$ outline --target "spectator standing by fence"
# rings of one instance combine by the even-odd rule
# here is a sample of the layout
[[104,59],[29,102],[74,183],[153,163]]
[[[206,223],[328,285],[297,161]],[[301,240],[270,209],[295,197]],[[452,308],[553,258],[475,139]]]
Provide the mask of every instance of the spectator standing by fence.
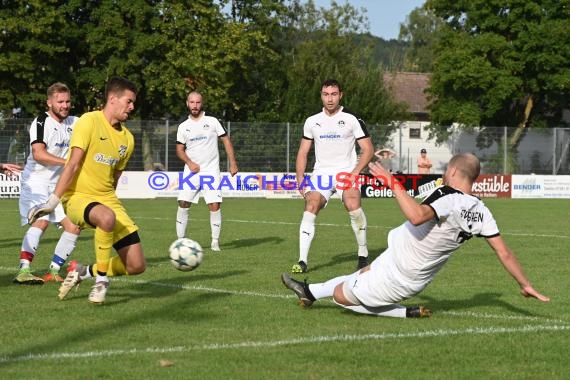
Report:
[[432,163],[430,159],[427,154],[427,150],[424,148],[422,148],[418,157],[417,160],[418,173],[421,174],[430,174],[432,166]]

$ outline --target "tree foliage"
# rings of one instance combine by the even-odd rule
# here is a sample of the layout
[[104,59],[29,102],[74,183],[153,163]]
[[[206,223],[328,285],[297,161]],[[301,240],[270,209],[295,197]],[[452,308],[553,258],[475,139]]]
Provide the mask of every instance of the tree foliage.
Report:
[[[73,64],[67,64],[74,61],[72,47],[68,43],[69,35],[61,32],[71,29],[67,18],[62,16],[59,2],[53,2],[47,5],[42,0],[32,0],[27,2],[2,0],[0,5],[0,102],[4,110],[15,107],[20,107],[26,110],[34,110],[40,105],[45,105],[45,92],[47,87],[54,78],[68,78]],[[73,32],[71,38],[77,35]]]
[[434,48],[439,38],[439,32],[444,23],[442,19],[436,16],[431,9],[420,7],[413,10],[406,18],[406,22],[400,25],[399,40],[406,42],[409,47],[406,51],[404,67],[405,71],[420,72],[431,72],[433,68],[433,63],[435,59],[435,53]]
[[330,9],[316,8],[313,1],[309,1],[296,12],[292,12],[296,17],[290,21],[289,27],[292,32],[290,39],[296,42],[285,50],[284,58],[287,69],[287,100],[284,104],[283,113],[287,120],[301,122],[308,114],[316,112],[321,109],[320,91],[322,82],[329,78],[335,78],[342,84],[344,93],[343,102],[347,107],[355,110],[364,120],[374,124],[387,124],[391,121],[404,115],[404,108],[400,105],[396,104],[384,88],[382,81],[383,66],[372,58],[374,46],[370,40],[362,39],[358,32],[367,29],[367,17],[349,4],[339,5],[333,1]]
[[206,106],[209,111],[234,121],[298,121],[319,106],[318,86],[325,77],[338,76],[356,103],[374,123],[388,120],[394,112],[381,83],[382,65],[378,62],[377,41],[367,34],[368,26],[364,10],[358,10],[347,3],[341,6],[334,1],[330,8],[316,8],[313,2],[302,3],[298,0],[187,0],[175,1],[153,0],[106,0],[30,1],[0,0],[0,107],[4,112],[14,107],[22,107],[30,117],[45,108],[45,89],[56,80],[70,85],[75,106],[74,113],[78,114],[101,107],[105,80],[114,75],[126,76],[137,84],[139,88],[135,117],[144,119],[168,117],[178,119],[187,112],[184,100],[188,91],[197,89],[204,93]]
[[513,147],[527,126],[556,126],[562,124],[562,110],[568,107],[568,91],[570,83],[570,29],[567,24],[570,17],[570,2],[553,0],[428,0],[425,6],[447,23],[441,30],[436,48],[436,56],[430,87],[432,120],[437,123],[446,124],[457,122],[470,126],[484,125],[517,127],[517,131],[511,141]]

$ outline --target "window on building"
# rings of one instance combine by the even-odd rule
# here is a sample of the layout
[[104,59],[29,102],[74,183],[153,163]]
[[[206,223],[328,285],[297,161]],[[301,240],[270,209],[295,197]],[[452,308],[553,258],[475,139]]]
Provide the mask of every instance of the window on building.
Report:
[[421,137],[421,129],[419,128],[410,128],[409,131],[409,138],[412,139],[420,139]]

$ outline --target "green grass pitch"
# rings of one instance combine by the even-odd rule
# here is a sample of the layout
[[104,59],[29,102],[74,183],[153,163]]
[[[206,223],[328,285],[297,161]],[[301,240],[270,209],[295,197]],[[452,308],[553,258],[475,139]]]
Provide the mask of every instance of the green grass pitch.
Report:
[[[175,238],[175,199],[124,200],[130,214],[139,226],[148,265],[144,275],[113,278],[104,306],[89,305],[87,298],[91,283],[86,281],[63,301],[57,299],[57,285],[50,283],[40,286],[19,286],[11,283],[17,271],[21,240],[26,228],[20,227],[17,200],[1,200],[0,241],[0,377],[18,379],[52,378],[57,379],[347,379],[351,378],[386,379],[570,379],[568,348],[570,340],[569,212],[570,200],[533,200],[489,199],[485,201],[494,213],[504,237],[518,257],[536,288],[553,299],[547,304],[520,296],[516,285],[482,239],[472,239],[460,249],[424,292],[404,304],[423,304],[433,310],[432,318],[417,320],[382,318],[357,315],[338,307],[329,300],[321,300],[308,309],[298,307],[295,296],[281,285],[280,272],[288,271],[298,258],[298,230],[303,207],[302,200],[224,199],[221,253],[210,252],[209,214],[203,201],[192,208],[188,234],[205,248],[203,264],[193,272],[176,271],[168,260],[168,246]],[[347,214],[335,199],[318,215],[316,236],[309,256],[309,282],[318,282],[355,270],[356,245]],[[394,199],[366,199],[362,202],[369,223],[368,240],[372,259],[386,247],[387,231],[404,221]],[[60,232],[50,228],[42,241],[32,269],[38,274],[46,270]],[[72,257],[82,262],[93,262],[92,231],[84,231]],[[161,360],[168,360],[172,366],[160,366]]]

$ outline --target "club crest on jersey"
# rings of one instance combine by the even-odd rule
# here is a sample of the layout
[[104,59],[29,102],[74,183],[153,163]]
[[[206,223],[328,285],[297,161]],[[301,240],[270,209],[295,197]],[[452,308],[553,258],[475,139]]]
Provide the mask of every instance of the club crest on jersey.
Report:
[[347,124],[343,121],[345,120],[341,120],[337,123],[339,128],[340,126],[341,128],[345,126]]
[[208,129],[211,127],[207,124],[204,124],[203,127],[203,129],[207,130]]
[[127,146],[125,145],[120,145],[118,153],[121,158],[125,157],[127,149]]
[[67,127],[67,132],[70,133],[74,130],[70,127]]

